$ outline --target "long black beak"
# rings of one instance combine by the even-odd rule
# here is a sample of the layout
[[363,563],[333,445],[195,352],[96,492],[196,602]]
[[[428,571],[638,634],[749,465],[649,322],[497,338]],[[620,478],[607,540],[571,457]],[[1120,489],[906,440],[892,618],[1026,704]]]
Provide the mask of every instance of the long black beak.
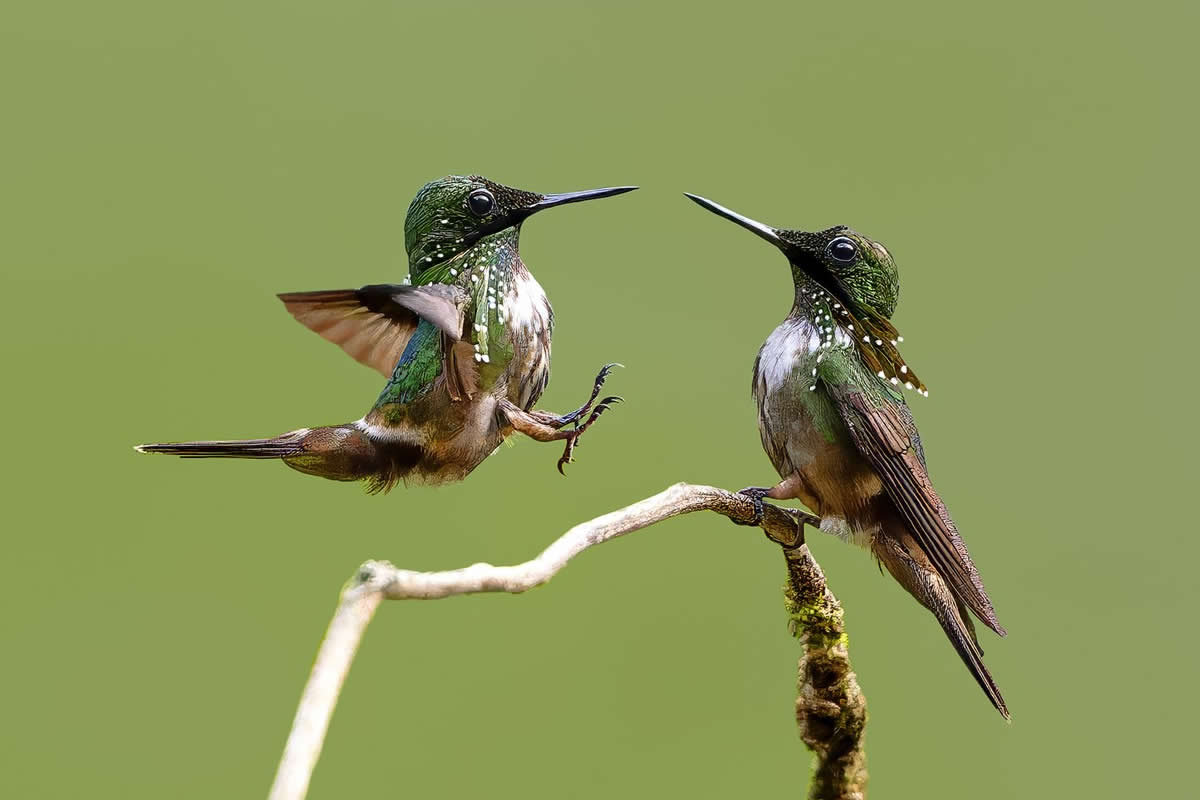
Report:
[[629,192],[639,188],[635,186],[622,186],[547,195],[540,201],[527,210],[530,214],[547,209],[567,204],[609,197]]
[[785,248],[786,244],[774,228],[744,216],[703,197],[685,192],[685,196],[692,200],[702,207],[747,229],[781,249]]

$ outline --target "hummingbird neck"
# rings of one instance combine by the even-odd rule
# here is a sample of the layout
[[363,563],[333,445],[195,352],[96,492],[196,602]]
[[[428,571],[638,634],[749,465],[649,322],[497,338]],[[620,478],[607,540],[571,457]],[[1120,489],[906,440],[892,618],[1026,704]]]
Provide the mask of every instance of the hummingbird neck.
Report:
[[478,290],[486,294],[488,289],[500,291],[500,285],[510,283],[514,274],[527,272],[519,254],[519,227],[514,226],[482,238],[460,256],[447,262],[447,278],[444,282],[456,284],[474,294]]
[[898,348],[903,339],[888,318],[863,308],[847,308],[843,301],[797,267],[793,267],[795,286],[795,297],[791,316],[805,321],[812,327],[824,346],[843,341],[855,348],[865,364],[876,377],[896,388],[903,387],[927,396],[928,390],[907,365]]
[[421,242],[412,248],[408,254],[410,274],[416,284],[430,282],[419,278],[425,273],[440,272],[439,267],[464,259],[478,261],[485,254],[502,245],[517,249],[519,240],[520,225],[517,224],[484,236],[470,243],[471,237],[467,236],[456,238],[452,241],[429,239]]
[[519,227],[514,226],[482,238],[460,257],[448,263],[443,281],[456,285],[465,290],[471,299],[468,314],[471,324],[470,338],[473,342],[476,360],[490,364],[495,356],[502,355],[494,349],[506,350],[507,331],[512,311],[509,302],[517,287],[530,275],[519,255]]
[[795,286],[795,293],[792,316],[799,317],[824,327],[834,327],[847,324],[848,312],[842,304],[840,300],[813,279],[798,269],[793,267],[793,274]]

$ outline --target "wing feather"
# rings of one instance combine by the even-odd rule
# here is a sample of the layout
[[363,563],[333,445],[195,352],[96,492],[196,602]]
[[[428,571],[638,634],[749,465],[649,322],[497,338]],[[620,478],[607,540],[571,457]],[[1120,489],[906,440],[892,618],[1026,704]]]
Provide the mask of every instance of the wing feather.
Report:
[[456,376],[451,385],[464,393],[454,397],[469,396],[474,390],[474,364],[471,358],[464,365],[453,345],[463,338],[466,293],[457,287],[443,284],[420,286],[377,284],[355,289],[286,293],[279,295],[288,311],[300,322],[327,340],[337,344],[354,359],[390,377],[421,318],[438,327],[448,341],[444,349],[447,362],[454,361]]
[[830,392],[857,447],[877,471],[887,493],[908,523],[912,533],[937,570],[958,597],[987,625],[1001,635],[1006,633],[996,618],[994,609],[963,541],[943,502],[929,479],[915,424],[908,407],[882,390],[877,397],[850,384],[843,382],[830,387]]

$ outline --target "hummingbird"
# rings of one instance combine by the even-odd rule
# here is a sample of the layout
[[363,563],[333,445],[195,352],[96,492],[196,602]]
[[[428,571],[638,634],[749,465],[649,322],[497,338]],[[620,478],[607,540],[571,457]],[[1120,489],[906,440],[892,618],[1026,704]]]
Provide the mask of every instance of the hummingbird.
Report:
[[890,320],[898,302],[899,278],[893,257],[883,245],[843,225],[815,232],[770,227],[697,195],[685,194],[699,205],[748,229],[777,247],[788,258],[794,283],[794,300],[789,314],[764,342],[754,363],[752,384],[762,445],[782,480],[772,487],[749,487],[741,491],[755,500],[760,522],[763,498],[799,500],[819,516],[821,529],[866,548],[900,585],[934,615],[949,640],[992,704],[1007,719],[1011,718],[1003,698],[985,663],[970,614],[1001,636],[1005,635],[967,548],[929,476],[922,442],[902,390],[928,395],[928,389],[899,354],[902,338]]
[[137,445],[137,451],[193,457],[276,459],[303,473],[340,481],[364,481],[369,493],[386,492],[401,481],[434,485],[463,479],[515,431],[542,442],[566,441],[557,469],[570,462],[579,437],[621,397],[609,396],[595,402],[614,363],[605,366],[595,379],[589,399],[574,411],[561,415],[533,408],[548,384],[554,316],[545,292],[521,259],[518,246],[522,223],[533,214],[563,205],[622,194],[638,187],[627,186],[545,195],[509,187],[480,176],[448,176],[424,185],[409,206],[404,227],[410,274],[399,284],[373,284],[356,288],[279,294],[286,309],[301,323],[388,379],[375,403],[361,419],[343,424],[299,429],[270,438]]

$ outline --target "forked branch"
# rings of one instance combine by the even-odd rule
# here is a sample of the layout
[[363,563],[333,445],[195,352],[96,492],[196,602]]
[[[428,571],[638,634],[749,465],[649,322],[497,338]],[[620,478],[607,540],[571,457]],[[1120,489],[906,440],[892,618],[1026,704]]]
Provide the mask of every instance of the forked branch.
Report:
[[[444,572],[419,572],[400,569],[387,562],[367,561],[345,586],[303,694],[270,795],[271,800],[300,800],[305,797],[341,688],[365,629],[383,599],[434,599],[481,592],[520,593],[547,582],[575,556],[593,546],[682,514],[709,509],[743,524],[754,521],[754,502],[741,495],[709,486],[679,483],[656,495],[571,528],[534,559],[511,567],[480,564]],[[862,735],[866,719],[865,703],[849,663],[841,607],[826,586],[823,574],[804,543],[802,524],[817,522],[810,515],[765,504],[760,527],[783,548],[789,573],[785,593],[793,634],[805,644],[799,671],[799,695],[796,712],[802,738],[818,759],[808,797],[816,800],[864,798],[866,777]]]

